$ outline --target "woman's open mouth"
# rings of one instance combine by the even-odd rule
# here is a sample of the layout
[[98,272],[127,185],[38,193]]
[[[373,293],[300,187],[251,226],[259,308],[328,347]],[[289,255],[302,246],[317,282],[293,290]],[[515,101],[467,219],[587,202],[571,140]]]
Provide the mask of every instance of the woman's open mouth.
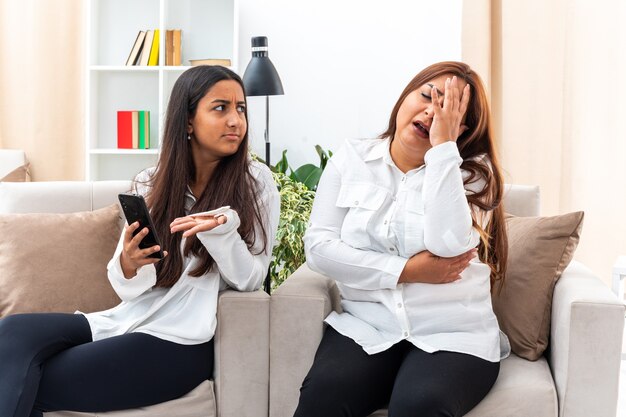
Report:
[[424,126],[421,122],[417,121],[413,123],[415,132],[417,133],[419,137],[426,139],[429,139],[429,127]]

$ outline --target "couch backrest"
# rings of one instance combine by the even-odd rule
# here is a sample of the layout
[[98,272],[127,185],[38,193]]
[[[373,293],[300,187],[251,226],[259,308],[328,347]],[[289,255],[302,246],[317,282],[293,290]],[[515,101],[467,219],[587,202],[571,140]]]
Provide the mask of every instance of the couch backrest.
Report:
[[65,213],[81,211],[89,211],[101,208],[117,202],[117,194],[129,191],[131,186],[131,181],[97,181],[91,182],[75,181],[59,181],[57,182],[26,182],[22,183],[0,182],[0,213]]
[[517,185],[505,184],[504,207],[505,212],[521,217],[540,216],[540,191],[539,186]]
[[[44,182],[18,183],[0,182],[0,213],[35,213],[52,212],[61,213],[92,210],[104,207],[117,202],[117,194],[130,190],[131,181],[105,181],[83,182],[60,181],[58,182]],[[506,184],[505,189],[504,206],[506,212],[519,216],[539,216],[540,195],[538,186],[512,185]]]
[[19,167],[25,164],[26,160],[25,154],[23,150],[18,150],[0,149],[0,178],[2,178],[9,173]]

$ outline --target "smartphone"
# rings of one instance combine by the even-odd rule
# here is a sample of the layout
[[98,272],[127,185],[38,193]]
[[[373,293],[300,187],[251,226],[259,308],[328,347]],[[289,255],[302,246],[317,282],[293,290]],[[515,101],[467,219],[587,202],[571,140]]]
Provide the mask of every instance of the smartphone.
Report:
[[119,194],[118,198],[128,224],[131,224],[138,221],[140,226],[133,232],[133,236],[140,232],[144,227],[148,227],[148,233],[139,244],[140,249],[146,249],[156,245],[159,245],[161,249],[157,252],[153,253],[148,257],[162,259],[164,255],[160,242],[143,196],[134,194]]

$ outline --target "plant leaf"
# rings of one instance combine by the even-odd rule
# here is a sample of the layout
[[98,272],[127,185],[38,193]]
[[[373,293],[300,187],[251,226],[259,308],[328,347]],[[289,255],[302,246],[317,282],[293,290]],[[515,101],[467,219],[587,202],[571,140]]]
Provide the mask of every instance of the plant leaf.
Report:
[[312,190],[316,190],[318,184],[322,174],[322,169],[312,164],[305,164],[294,171],[297,180],[306,185],[308,189]]
[[320,167],[323,171],[324,170],[326,165],[329,158],[329,156],[326,151],[322,149],[320,145],[315,145],[315,148],[320,158]]
[[283,150],[282,157],[275,166],[275,171],[278,172],[282,173],[286,173],[289,166],[288,161],[286,156],[287,150]]

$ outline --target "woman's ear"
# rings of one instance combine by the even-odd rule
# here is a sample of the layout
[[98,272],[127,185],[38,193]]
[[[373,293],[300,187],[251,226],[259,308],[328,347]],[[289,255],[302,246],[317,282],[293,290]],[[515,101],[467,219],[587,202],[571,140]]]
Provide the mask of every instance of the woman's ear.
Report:
[[459,137],[466,131],[469,129],[467,125],[462,124],[460,127]]

